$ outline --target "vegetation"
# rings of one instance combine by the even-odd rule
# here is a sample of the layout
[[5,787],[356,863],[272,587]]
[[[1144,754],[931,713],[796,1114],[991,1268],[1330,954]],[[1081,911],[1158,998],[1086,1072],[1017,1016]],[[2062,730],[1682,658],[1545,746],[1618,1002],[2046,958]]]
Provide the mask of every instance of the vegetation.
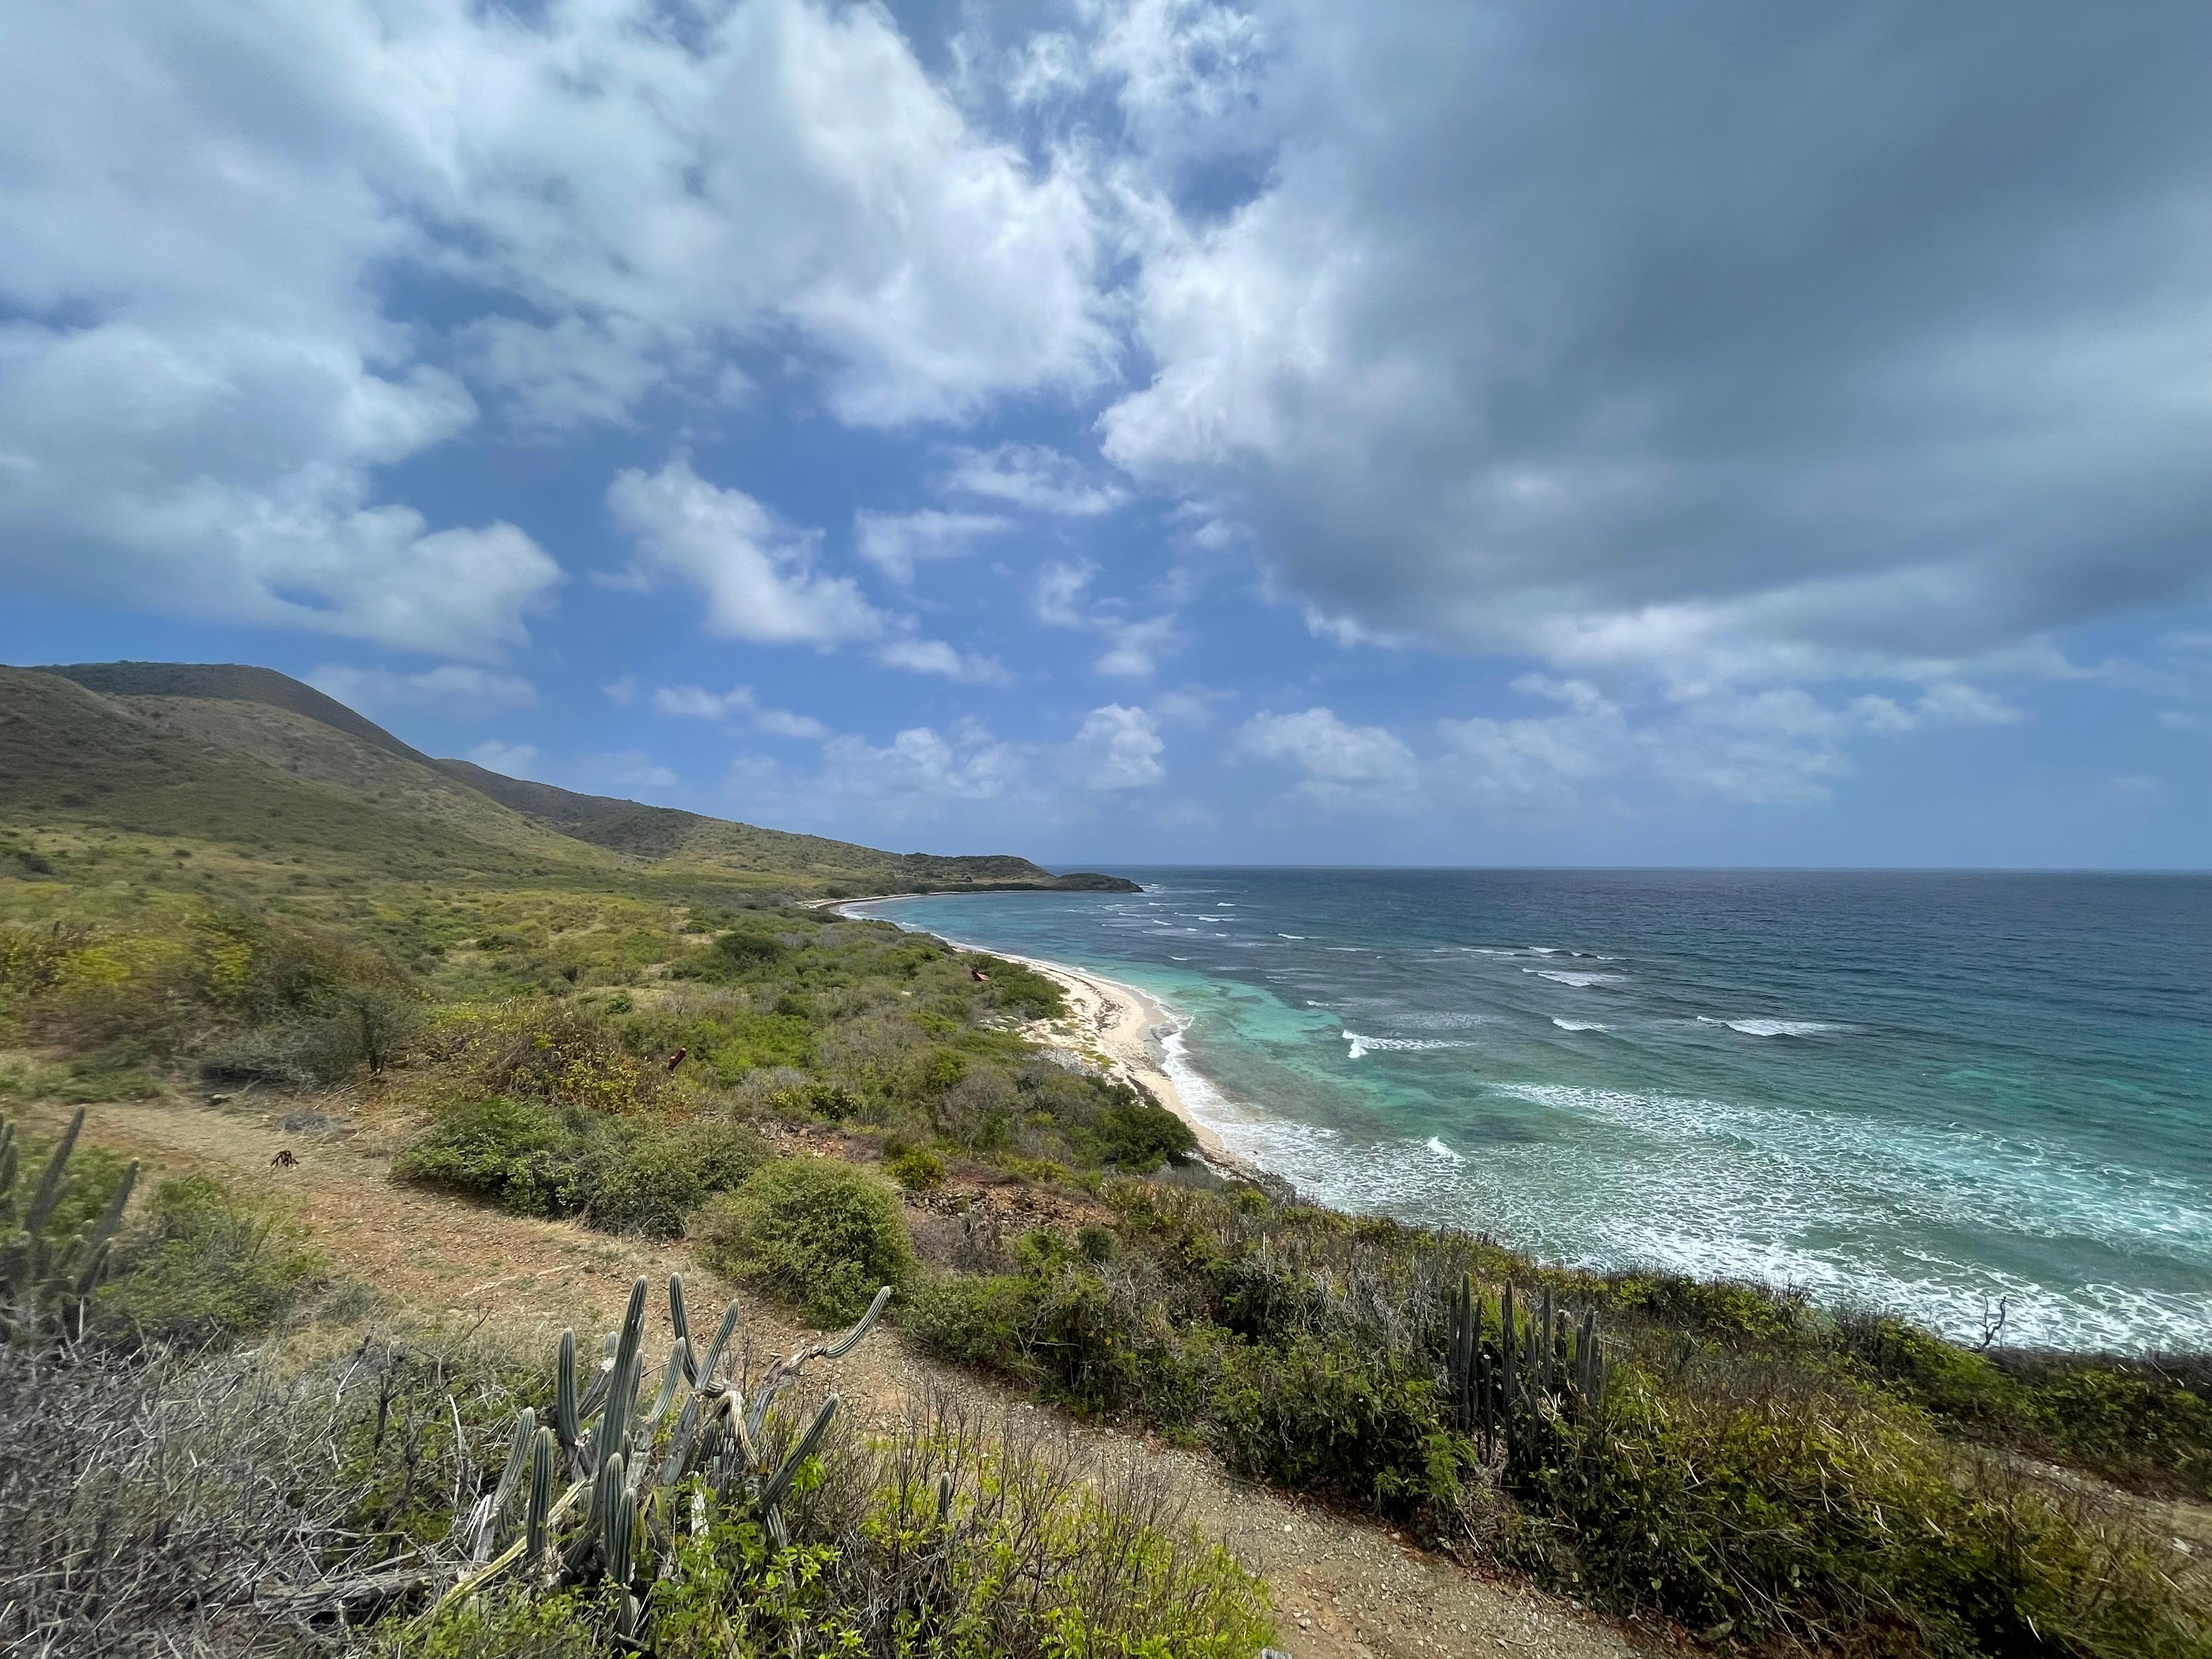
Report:
[[[671,1328],[675,1368],[634,1379],[621,1450],[643,1497],[613,1577],[584,1491],[556,1522],[566,1565],[501,1574],[428,1613],[432,1589],[527,1536],[539,1425],[551,1432],[561,1492],[605,1472],[582,1431],[617,1391],[562,1387],[544,1357],[429,1325],[385,1328],[280,1213],[198,1174],[146,1178],[63,1127],[76,1104],[198,1091],[272,1096],[331,1091],[402,1144],[398,1178],[509,1211],[698,1243],[703,1256],[828,1326],[856,1319],[882,1285],[908,1339],[1085,1416],[1118,1418],[1215,1450],[1231,1468],[1621,1613],[1657,1617],[1723,1650],[1933,1656],[2212,1656],[2206,1577],[2147,1522],[2149,1500],[2212,1500],[2212,1362],[1968,1351],[1879,1312],[1827,1310],[1756,1285],[1550,1269],[1484,1241],[1282,1202],[1187,1167],[1188,1130],[1149,1099],[1029,1040],[1027,1024],[1064,1012],[1054,986],[1023,967],[808,907],[807,897],[933,878],[909,860],[502,781],[491,785],[252,678],[179,678],[148,664],[80,680],[0,670],[0,1431],[19,1452],[0,1468],[0,1641],[40,1650],[330,1651],[344,1621],[393,1655],[786,1652],[798,1631],[861,1653],[1251,1654],[1266,1632],[1257,1587],[1137,1493],[940,1401],[874,1442],[834,1419],[794,1462],[817,1403],[786,1420],[770,1402],[742,1466],[656,1475],[720,1397]],[[929,868],[969,885],[998,878],[988,860]]]
[[824,1326],[860,1316],[878,1285],[903,1289],[912,1281],[916,1260],[896,1194],[868,1174],[836,1160],[801,1158],[780,1160],[764,1167],[709,1210],[700,1234],[706,1261],[736,1276],[751,1279]]
[[[598,1382],[583,1388],[571,1334],[551,1370],[476,1331],[369,1325],[294,1350],[168,1347],[143,1320],[114,1326],[107,1342],[48,1335],[0,1346],[0,1570],[10,1586],[0,1642],[31,1651],[197,1651],[299,1656],[359,1650],[350,1628],[386,1655],[787,1653],[794,1638],[838,1652],[1251,1656],[1271,1633],[1260,1585],[1220,1550],[1180,1527],[1154,1493],[943,1400],[926,1402],[894,1433],[866,1439],[836,1422],[836,1397],[788,1415],[781,1406],[808,1360],[847,1353],[868,1327],[749,1377],[727,1364],[739,1351],[734,1306],[711,1341],[694,1346],[678,1280],[670,1285],[670,1353],[657,1385],[646,1371],[642,1279]],[[240,1214],[236,1195],[193,1177],[167,1183],[103,1295],[169,1310],[181,1329],[234,1339],[263,1332],[281,1310],[264,1300],[257,1322],[212,1272],[178,1272],[181,1244],[210,1230],[194,1218]]]
[[[1082,1413],[1120,1415],[1206,1444],[1253,1476],[1411,1523],[1437,1544],[1498,1560],[1615,1611],[1662,1613],[1717,1643],[1792,1643],[1869,1653],[2179,1655],[2212,1651],[2205,1600],[2174,1583],[2171,1541],[2149,1532],[2121,1500],[2040,1475],[2017,1454],[2054,1456],[2122,1483],[2166,1490],[2210,1450],[2200,1391],[2147,1364],[2016,1360],[2020,1374],[1917,1333],[1954,1362],[1923,1356],[1917,1382],[1899,1387],[1899,1324],[1838,1316],[1763,1289],[1648,1275],[1601,1277],[1544,1269],[1480,1240],[1234,1195],[1124,1182],[1106,1189],[1116,1215],[1110,1244],[1084,1249],[1043,1232],[1018,1241],[1010,1272],[938,1274],[920,1288],[908,1328],[939,1354],[991,1369]],[[1585,1370],[1583,1330],[1608,1358]],[[1882,1332],[1884,1360],[1868,1358],[1869,1330]],[[1949,1405],[1930,1409],[1940,1376]]]

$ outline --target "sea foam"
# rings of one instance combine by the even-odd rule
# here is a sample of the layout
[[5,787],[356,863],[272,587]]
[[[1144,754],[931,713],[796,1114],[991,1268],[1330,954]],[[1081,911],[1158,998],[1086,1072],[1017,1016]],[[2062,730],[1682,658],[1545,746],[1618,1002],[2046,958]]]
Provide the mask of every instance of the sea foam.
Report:
[[1847,1032],[1853,1029],[1848,1025],[1830,1022],[1763,1018],[1725,1019],[1700,1015],[1698,1023],[1721,1025],[1746,1035],[1759,1036],[1802,1036]]
[[1370,1052],[1381,1051],[1410,1052],[1467,1048],[1474,1046],[1468,1042],[1436,1038],[1389,1037],[1370,1036],[1346,1030],[1341,1035],[1350,1046],[1349,1059],[1357,1060]]

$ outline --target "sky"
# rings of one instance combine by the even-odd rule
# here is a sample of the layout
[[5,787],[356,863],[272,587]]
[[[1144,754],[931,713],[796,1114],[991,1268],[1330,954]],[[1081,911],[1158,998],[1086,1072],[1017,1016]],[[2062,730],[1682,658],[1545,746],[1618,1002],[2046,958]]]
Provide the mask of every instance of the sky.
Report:
[[19,0],[0,10],[0,659],[254,661],[304,678],[425,749],[546,781],[911,851],[1022,853],[1055,864],[1209,862],[2206,866],[2212,859],[2212,7],[1902,3],[1107,0],[873,5],[809,0]]

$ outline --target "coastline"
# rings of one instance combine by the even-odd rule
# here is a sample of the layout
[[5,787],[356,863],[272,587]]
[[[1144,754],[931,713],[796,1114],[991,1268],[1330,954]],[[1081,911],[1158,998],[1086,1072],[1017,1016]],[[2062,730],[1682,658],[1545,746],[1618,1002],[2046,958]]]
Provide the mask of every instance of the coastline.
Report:
[[[1062,1050],[1152,1097],[1192,1131],[1202,1161],[1223,1174],[1268,1187],[1284,1187],[1283,1178],[1228,1147],[1217,1130],[1192,1110],[1164,1065],[1164,1039],[1183,1030],[1188,1023],[1149,992],[1106,975],[1054,961],[946,941],[949,945],[1022,964],[1054,982],[1066,997],[1072,1012],[1062,1019],[1030,1021],[1026,1034],[1045,1046]],[[845,907],[913,895],[885,895],[846,900],[815,902],[818,907],[845,915]]]

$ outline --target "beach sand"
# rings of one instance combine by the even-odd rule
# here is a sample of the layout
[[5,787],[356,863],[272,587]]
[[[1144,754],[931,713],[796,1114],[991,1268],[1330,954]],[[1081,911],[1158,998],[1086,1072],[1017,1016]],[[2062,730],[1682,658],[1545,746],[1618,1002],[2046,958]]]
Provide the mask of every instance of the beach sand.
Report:
[[1163,1063],[1162,1042],[1183,1024],[1150,994],[1127,983],[1048,960],[1024,957],[1001,951],[990,953],[1024,964],[1060,985],[1067,1000],[1071,1014],[1062,1019],[1032,1022],[1028,1031],[1036,1041],[1069,1051],[1149,1094],[1191,1128],[1205,1161],[1224,1173],[1264,1182],[1271,1180],[1261,1168],[1229,1148],[1216,1130],[1192,1112]]
[[[1042,1044],[1064,1050],[1149,1094],[1191,1128],[1205,1162],[1224,1174],[1276,1188],[1283,1183],[1252,1161],[1230,1150],[1216,1130],[1192,1112],[1163,1063],[1163,1041],[1184,1024],[1150,994],[1127,983],[1049,960],[994,950],[983,953],[1024,964],[1060,986],[1071,1010],[1064,1019],[1030,1021],[1025,1033]],[[839,901],[812,901],[811,906],[848,915],[847,907],[872,902],[869,897]]]

